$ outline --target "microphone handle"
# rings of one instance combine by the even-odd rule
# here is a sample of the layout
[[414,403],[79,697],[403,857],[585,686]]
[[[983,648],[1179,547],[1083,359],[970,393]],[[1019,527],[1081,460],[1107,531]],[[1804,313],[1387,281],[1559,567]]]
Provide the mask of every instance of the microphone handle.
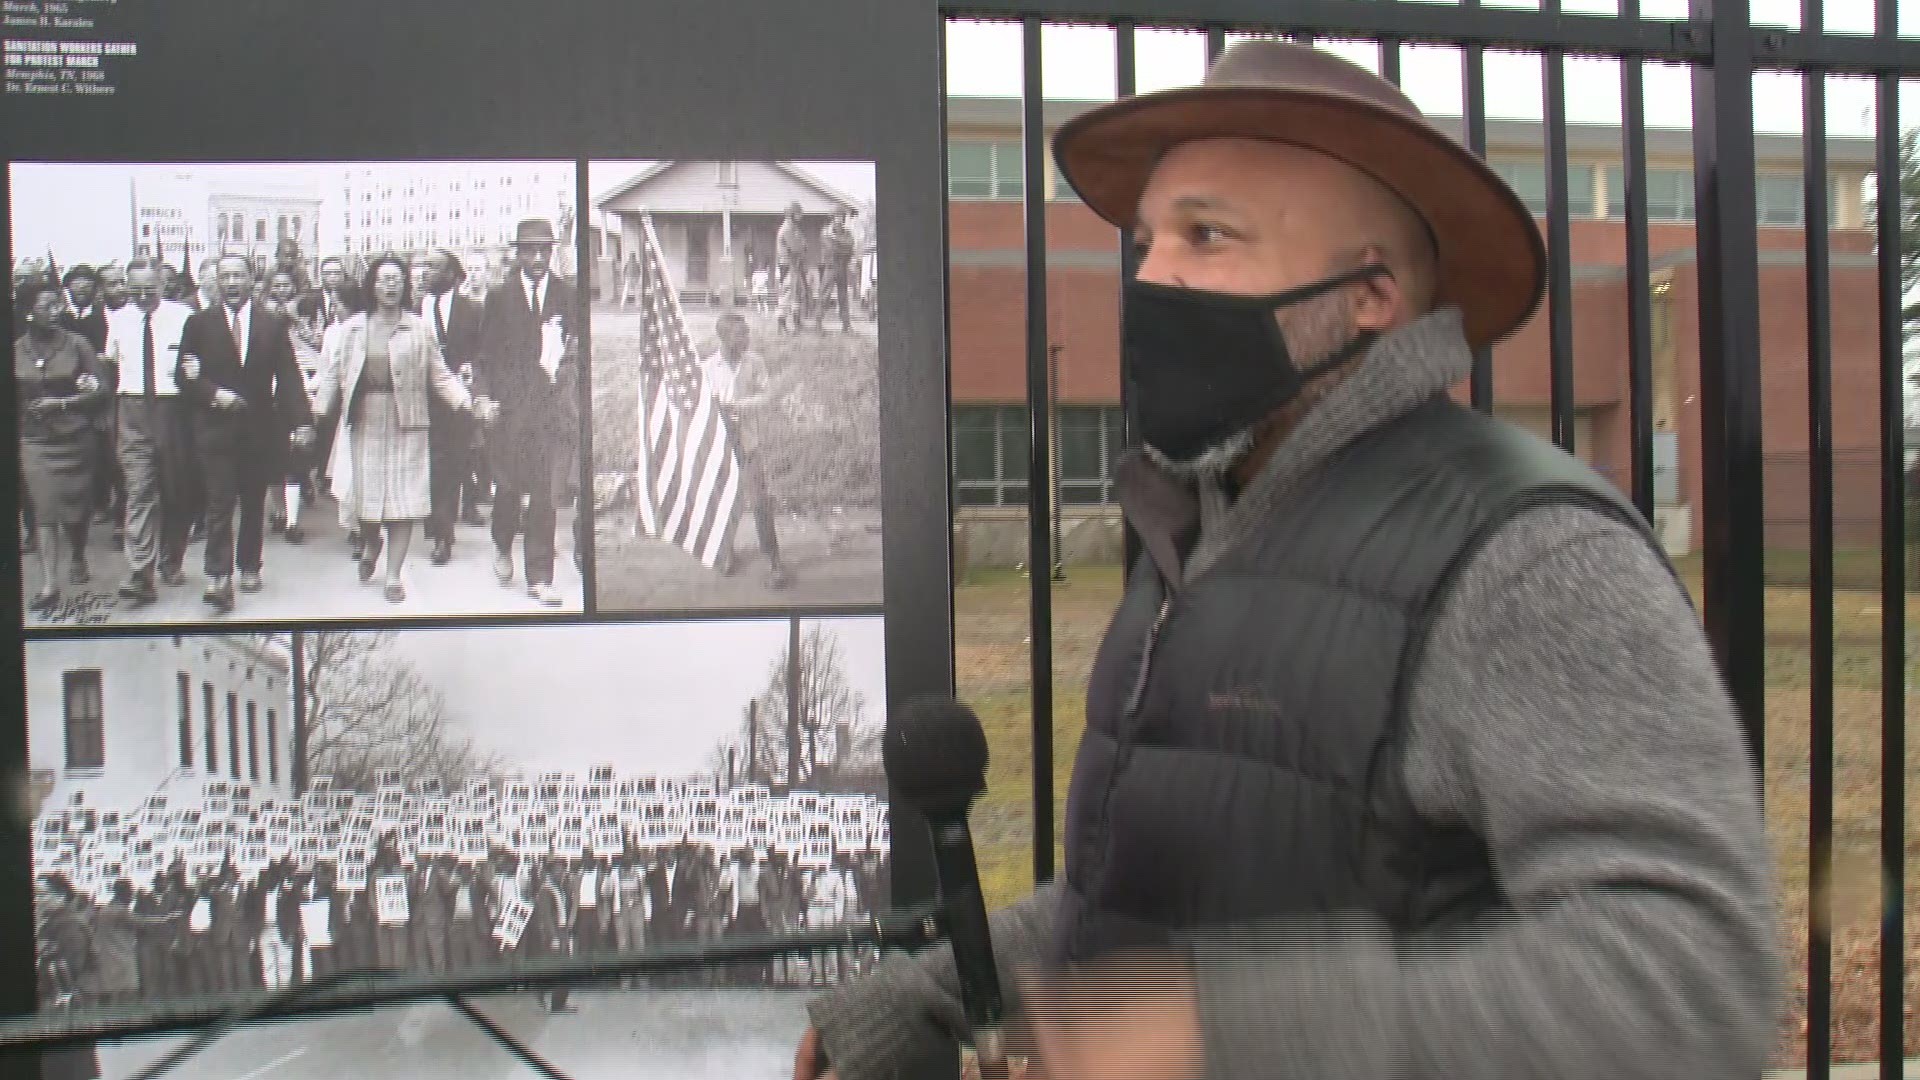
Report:
[[978,1061],[981,1080],[1007,1080],[1007,1057],[1003,1030],[1004,1008],[971,836],[964,808],[958,812],[927,813],[933,841],[935,869],[942,900],[942,921],[952,947],[963,1003]]

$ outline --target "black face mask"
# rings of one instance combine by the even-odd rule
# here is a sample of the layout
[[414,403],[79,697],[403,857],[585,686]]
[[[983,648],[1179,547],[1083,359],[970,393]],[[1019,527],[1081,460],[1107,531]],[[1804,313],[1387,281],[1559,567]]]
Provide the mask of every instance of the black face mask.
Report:
[[1365,333],[1320,362],[1302,368],[1292,358],[1275,316],[1275,310],[1315,298],[1343,285],[1391,273],[1385,266],[1372,265],[1274,294],[1247,297],[1133,281],[1125,283],[1123,323],[1123,379],[1145,443],[1172,461],[1187,462],[1252,426],[1295,397],[1310,380],[1355,356],[1373,342],[1374,335]]

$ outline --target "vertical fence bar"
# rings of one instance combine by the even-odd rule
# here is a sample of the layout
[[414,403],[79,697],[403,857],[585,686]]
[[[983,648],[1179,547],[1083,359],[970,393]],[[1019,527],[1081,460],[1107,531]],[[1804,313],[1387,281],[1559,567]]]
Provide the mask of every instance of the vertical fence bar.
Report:
[[1763,509],[1755,146],[1753,116],[1754,41],[1748,0],[1689,0],[1691,25],[1711,32],[1711,63],[1695,66],[1692,75],[1693,135],[1696,184],[1699,309],[1704,622],[1731,695],[1739,711],[1755,768],[1764,760],[1764,616]]
[[[1463,63],[1465,129],[1468,147],[1484,160],[1487,152],[1485,65],[1485,46],[1475,43],[1464,46]],[[1494,397],[1491,347],[1475,348],[1470,378],[1470,398],[1473,408],[1483,412],[1492,412]],[[1462,0],[1462,8],[1478,9],[1480,0]]]
[[1209,67],[1220,55],[1224,51],[1226,43],[1225,29],[1221,27],[1216,26],[1206,28],[1206,53]]
[[[1825,77],[1812,69],[1803,75],[1803,171],[1805,182],[1805,222],[1808,373],[1811,681],[1809,771],[1809,851],[1806,1080],[1829,1080],[1831,1068],[1831,968],[1833,780],[1833,643],[1834,629],[1833,536],[1832,326],[1828,208],[1826,196],[1828,177]],[[1804,0],[1803,26],[1816,33],[1822,25],[1821,0]]]
[[[948,395],[946,422],[948,435],[945,456],[948,491],[946,501],[950,532],[950,552],[957,556],[959,547],[951,535],[956,512],[957,492],[954,438],[954,404],[952,398],[953,343],[952,324],[952,244],[950,214],[951,192],[950,180],[949,91],[947,69],[949,19],[943,15],[938,20],[936,70],[940,107],[939,112],[940,242],[944,281],[942,304],[942,331],[943,361]],[[957,661],[951,655],[948,659],[948,685],[958,687]],[[950,600],[948,607],[948,640],[954,642],[956,630],[954,606]],[[968,569],[950,557],[950,581],[956,581]],[[896,898],[902,894],[901,875],[894,876]]]
[[1382,77],[1396,86],[1400,86],[1402,82],[1401,65],[1401,49],[1403,42],[1398,37],[1384,37],[1379,39],[1380,61],[1380,73]]
[[1052,880],[1054,848],[1052,622],[1052,596],[1050,542],[1052,449],[1048,370],[1049,354],[1045,186],[1047,157],[1043,80],[1042,20],[1035,15],[1023,18],[1023,78],[1022,85],[1023,191],[1026,259],[1026,359],[1030,446],[1027,492],[1028,497],[1033,777],[1033,867],[1036,886]]
[[[1881,586],[1882,630],[1881,834],[1882,910],[1880,952],[1880,1080],[1898,1080],[1902,1073],[1904,1053],[1904,1005],[1905,695],[1907,659],[1905,637],[1905,499],[1902,259],[1902,200],[1899,152],[1899,118],[1900,76],[1897,70],[1881,70],[1876,79],[1875,131],[1879,324],[1882,552]],[[1876,0],[1877,38],[1890,44],[1897,35],[1895,0]]]
[[[1548,294],[1550,345],[1550,406],[1552,441],[1568,452],[1575,451],[1573,348],[1570,217],[1570,193],[1568,189],[1568,165],[1565,51],[1551,48],[1543,57],[1545,104],[1548,242],[1549,269]],[[1545,11],[1559,12],[1560,0],[1545,0]]]
[[[1644,60],[1638,56],[1627,56],[1622,61],[1623,95],[1623,156],[1622,179],[1625,189],[1626,264],[1628,288],[1629,404],[1631,493],[1634,504],[1649,523],[1656,518],[1653,451],[1651,276],[1646,191],[1646,145]],[[1623,0],[1622,17],[1630,21],[1640,19],[1640,0]]]
[[[1119,20],[1115,26],[1116,58],[1116,97],[1122,99],[1133,96],[1137,92],[1136,53],[1136,26],[1132,20]],[[1121,229],[1119,239],[1119,263],[1122,286],[1133,278],[1139,266],[1131,229]],[[1123,518],[1123,574],[1130,573],[1141,550],[1140,539],[1130,522]],[[1124,377],[1120,381],[1120,395],[1123,445],[1131,449],[1135,442],[1133,415]]]

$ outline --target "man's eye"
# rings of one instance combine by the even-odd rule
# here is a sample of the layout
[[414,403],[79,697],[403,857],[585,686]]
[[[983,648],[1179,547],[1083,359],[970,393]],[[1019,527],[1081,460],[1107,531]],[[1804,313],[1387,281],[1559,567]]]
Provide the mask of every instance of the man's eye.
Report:
[[1220,242],[1229,238],[1229,232],[1215,225],[1204,223],[1196,223],[1189,228],[1189,238],[1197,247]]

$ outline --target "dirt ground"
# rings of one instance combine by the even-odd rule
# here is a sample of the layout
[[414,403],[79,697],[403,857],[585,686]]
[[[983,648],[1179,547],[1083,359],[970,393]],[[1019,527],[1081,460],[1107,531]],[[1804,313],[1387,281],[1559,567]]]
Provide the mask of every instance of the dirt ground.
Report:
[[[596,515],[596,608],[604,611],[639,612],[880,604],[883,598],[879,498],[878,346],[872,323],[858,320],[853,332],[827,331],[780,332],[767,312],[749,312],[751,347],[763,356],[777,406],[760,414],[753,424],[748,452],[769,493],[781,557],[793,580],[784,590],[772,587],[751,514],[744,512],[735,537],[741,564],[732,577],[715,573],[675,546],[636,534],[632,503],[602,508]],[[601,306],[593,313],[593,450],[596,475],[633,480],[637,466],[640,315]],[[711,345],[713,312],[694,311],[686,316],[696,350]]]
[[[1834,724],[1833,1014],[1834,1062],[1872,1061],[1878,1058],[1879,847],[1881,705],[1878,654],[1880,608],[1878,593],[1844,592],[1837,595]],[[1010,902],[1032,889],[1032,763],[1028,583],[1018,572],[975,572],[956,588],[956,661],[960,692],[982,716],[992,747],[988,792],[974,813],[983,881],[990,908]],[[1804,589],[1775,588],[1768,591],[1769,628],[1766,811],[1780,891],[1781,934],[1788,961],[1787,1007],[1774,1060],[1775,1068],[1804,1066],[1806,1025],[1810,720],[1807,642],[1808,594]],[[1084,722],[1084,682],[1121,585],[1116,568],[1076,568],[1055,585],[1053,596],[1054,752],[1055,836],[1059,836],[1071,764]],[[1907,1056],[1920,1055],[1920,1027],[1913,1024],[1920,987],[1920,833],[1909,826],[1907,843]],[[1908,776],[1920,765],[1920,695],[1909,690]],[[1909,785],[1907,821],[1920,820],[1920,785]],[[1910,597],[1909,610],[1920,615],[1920,604]],[[1055,871],[1063,859],[1056,842]]]
[[878,604],[882,602],[880,515],[870,511],[852,511],[830,516],[807,518],[783,513],[776,521],[782,560],[792,579],[787,588],[777,589],[769,582],[768,566],[757,545],[751,516],[744,517],[735,540],[741,564],[730,577],[709,569],[685,551],[665,541],[635,535],[630,514],[603,514],[596,520],[596,607],[603,611],[663,611],[829,605]]

